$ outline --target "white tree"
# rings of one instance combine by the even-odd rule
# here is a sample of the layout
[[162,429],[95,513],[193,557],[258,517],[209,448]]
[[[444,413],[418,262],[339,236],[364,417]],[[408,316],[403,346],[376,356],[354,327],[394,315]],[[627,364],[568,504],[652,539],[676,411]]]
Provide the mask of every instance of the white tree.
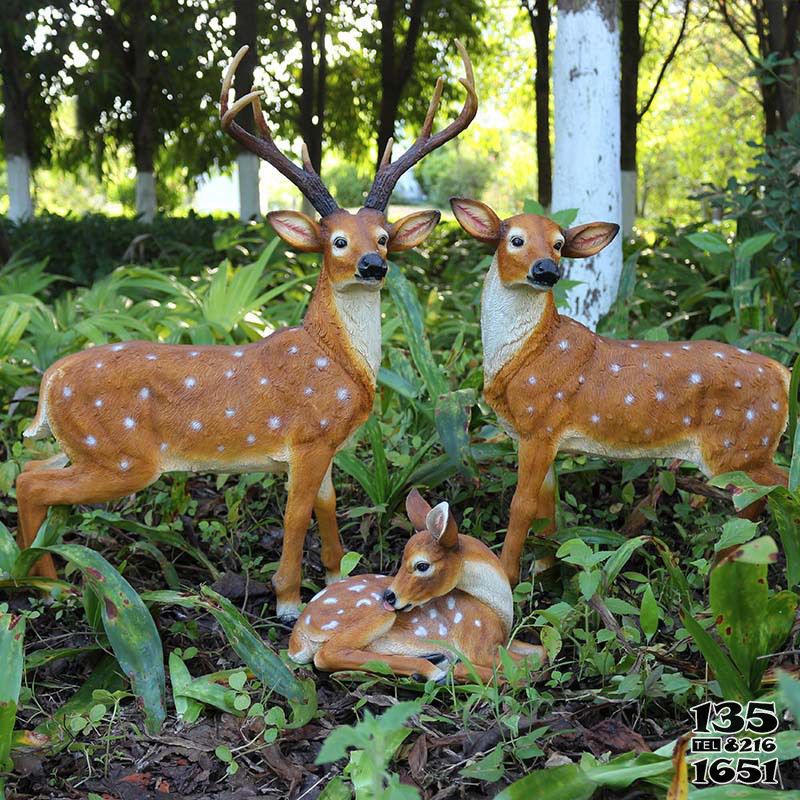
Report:
[[260,207],[259,178],[260,159],[255,154],[244,152],[239,152],[236,158],[238,178],[238,184],[240,219],[244,221],[260,216],[261,212]]
[[[575,224],[592,221],[621,222],[620,122],[620,62],[617,0],[557,0],[557,28],[553,70],[555,125],[555,144],[553,194],[553,209],[578,208],[579,214]],[[618,236],[606,249],[592,258],[570,262],[566,277],[583,282],[569,292],[569,314],[593,329],[616,297],[622,265],[622,239]]]
[[13,222],[23,222],[33,215],[33,206],[30,188],[31,176],[30,162],[26,154],[10,154],[7,158],[7,176],[9,203],[8,217]]

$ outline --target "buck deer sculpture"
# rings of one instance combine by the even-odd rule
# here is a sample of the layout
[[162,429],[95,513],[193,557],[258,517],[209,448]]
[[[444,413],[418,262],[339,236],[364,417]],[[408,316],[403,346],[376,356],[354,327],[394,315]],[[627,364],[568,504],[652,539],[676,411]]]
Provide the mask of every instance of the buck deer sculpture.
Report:
[[[439,78],[419,139],[393,163],[390,140],[363,208],[354,213],[340,209],[311,164],[304,144],[302,169],[282,154],[275,144],[260,108],[258,91],[227,104],[234,73],[248,48],[239,49],[224,77],[220,101],[221,128],[292,181],[320,214],[319,222],[297,211],[276,211],[267,215],[278,236],[297,250],[323,253],[321,272],[302,326],[278,331],[256,343],[240,346],[189,346],[131,342],[95,347],[66,357],[49,368],[42,379],[37,415],[25,435],[36,438],[52,433],[64,451],[52,460],[29,463],[16,483],[21,545],[30,547],[51,505],[102,502],[138,491],[171,470],[234,472],[253,471],[288,472],[288,497],[284,517],[284,540],[279,566],[273,578],[280,618],[295,619],[299,608],[303,543],[313,510],[319,523],[322,561],[329,581],[337,578],[343,552],[336,521],[331,466],[334,455],[371,413],[381,355],[380,293],[391,253],[418,246],[438,223],[439,211],[420,211],[390,224],[384,212],[398,178],[428,153],[457,136],[470,124],[478,108],[471,64],[464,48],[457,42],[464,64],[466,100],[458,117],[435,135],[431,130],[443,87]],[[259,135],[252,135],[235,122],[238,112],[252,104]],[[50,577],[56,573],[50,556],[43,556],[37,569]]]
[[708,477],[741,470],[760,484],[787,484],[787,474],[772,461],[787,420],[790,373],[783,365],[766,357],[712,341],[662,342],[613,340],[598,335],[577,322],[558,313],[551,290],[563,273],[560,258],[588,258],[603,249],[619,231],[616,224],[596,222],[565,229],[542,215],[522,214],[501,220],[490,207],[473,199],[451,198],[451,206],[465,232],[497,249],[483,286],[481,320],[484,361],[484,396],[511,436],[519,440],[518,478],[501,559],[512,584],[518,579],[523,546],[533,518],[548,519],[552,532],[555,513],[553,462],[558,451],[585,453],[615,458],[677,458],[696,463]]
[[[323,671],[357,670],[374,661],[384,661],[396,675],[419,675],[428,680],[442,681],[456,658],[452,650],[436,645],[441,640],[465,655],[482,681],[489,682],[500,664],[500,646],[507,646],[510,657],[517,661],[534,654],[541,665],[545,657],[544,648],[509,638],[513,627],[513,600],[510,584],[497,556],[479,540],[460,534],[446,501],[432,509],[415,489],[407,497],[406,510],[416,532],[407,542],[397,574],[393,577],[371,574],[348,578],[319,592],[303,611],[291,634],[288,655],[299,664],[312,663]],[[456,681],[469,680],[472,674],[466,665],[458,663],[453,672]]]

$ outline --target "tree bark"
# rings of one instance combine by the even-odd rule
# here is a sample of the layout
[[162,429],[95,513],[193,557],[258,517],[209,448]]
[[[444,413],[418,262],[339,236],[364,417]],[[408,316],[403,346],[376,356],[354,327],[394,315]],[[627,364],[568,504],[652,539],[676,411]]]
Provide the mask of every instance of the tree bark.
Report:
[[[555,165],[553,185],[553,208],[578,207],[578,223],[598,220],[621,223],[620,190],[620,59],[616,0],[558,0],[558,22],[553,70],[555,120]],[[567,274],[570,279],[582,282],[568,294],[570,315],[593,328],[609,309],[616,296],[622,265],[622,239],[618,237],[597,256],[570,263]]]
[[[153,64],[149,55],[150,44],[149,27],[149,20],[152,10],[149,0],[136,0],[132,4],[133,71],[134,93],[133,113],[134,137],[133,141],[135,164],[137,173],[136,192],[136,214],[144,222],[151,223],[156,213],[156,186],[154,170],[154,158],[156,146],[152,103],[153,83],[152,72]],[[137,24],[137,19],[143,22]]]
[[621,4],[621,74],[620,97],[620,116],[621,130],[620,151],[622,178],[622,232],[625,237],[632,235],[636,215],[637,185],[637,137],[639,117],[638,110],[638,74],[641,55],[641,39],[639,25],[640,0],[627,0]]
[[535,43],[536,72],[534,81],[536,116],[537,185],[538,201],[546,208],[550,207],[552,199],[552,163],[549,120],[550,114],[550,66],[549,43],[551,20],[549,0],[535,0],[535,4],[527,0],[523,0],[523,5],[528,14]]
[[[237,52],[243,46],[248,46],[249,50],[240,64],[234,79],[235,97],[241,97],[252,89],[254,81],[254,72],[257,62],[258,17],[258,0],[234,0],[234,10],[236,18],[234,33],[234,51]],[[240,218],[246,221],[260,216],[259,172],[260,160],[257,156],[239,147],[237,159]],[[254,120],[252,106],[248,105],[237,117],[237,122],[250,132],[254,132]]]

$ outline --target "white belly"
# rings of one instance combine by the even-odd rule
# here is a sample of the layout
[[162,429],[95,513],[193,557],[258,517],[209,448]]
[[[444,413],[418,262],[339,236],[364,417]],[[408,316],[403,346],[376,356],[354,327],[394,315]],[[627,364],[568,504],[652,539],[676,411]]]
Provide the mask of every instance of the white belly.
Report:
[[195,462],[178,458],[161,460],[161,472],[185,471],[201,473],[227,473],[236,474],[250,472],[284,473],[289,470],[288,458],[274,458],[266,456],[257,456],[252,459],[239,459],[227,461],[222,459]]

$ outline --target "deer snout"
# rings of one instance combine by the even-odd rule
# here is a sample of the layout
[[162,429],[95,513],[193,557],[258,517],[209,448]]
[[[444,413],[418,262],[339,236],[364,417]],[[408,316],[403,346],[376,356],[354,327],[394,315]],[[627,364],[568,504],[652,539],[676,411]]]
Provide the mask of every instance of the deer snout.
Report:
[[539,259],[532,264],[528,277],[528,281],[535,285],[549,288],[555,285],[561,277],[561,268],[551,259]]
[[375,281],[384,279],[388,269],[386,261],[377,252],[372,252],[364,255],[360,258],[357,265],[358,277],[363,280]]
[[383,594],[383,603],[386,610],[394,611],[397,598],[395,592],[390,589],[386,589]]

